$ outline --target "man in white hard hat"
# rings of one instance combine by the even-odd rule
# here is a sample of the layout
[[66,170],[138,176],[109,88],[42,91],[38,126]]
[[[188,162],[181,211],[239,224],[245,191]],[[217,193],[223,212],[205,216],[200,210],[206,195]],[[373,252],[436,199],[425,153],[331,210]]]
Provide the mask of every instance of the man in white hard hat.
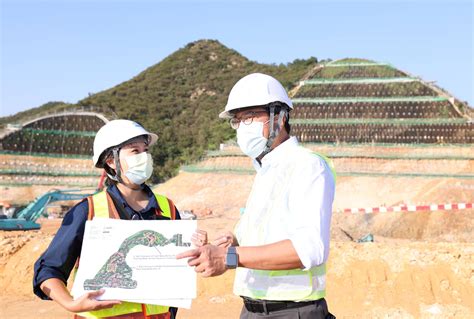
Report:
[[[91,291],[73,299],[65,285],[80,256],[86,221],[95,218],[110,218],[132,220],[171,220],[180,219],[180,215],[172,201],[164,196],[156,193],[144,183],[152,176],[153,164],[149,149],[157,140],[157,135],[147,131],[138,123],[128,120],[113,120],[104,125],[97,133],[94,140],[93,159],[94,165],[105,170],[109,178],[109,188],[91,196],[74,206],[65,216],[62,224],[47,250],[42,254],[35,264],[34,268],[33,289],[35,294],[42,299],[52,299],[68,311],[76,313],[75,318],[85,318],[174,319],[178,309],[164,306],[113,300],[96,300],[105,290]],[[165,285],[156,289],[168,289]],[[200,242],[193,241],[197,246]],[[154,299],[152,294],[149,299]]]
[[335,186],[335,175],[325,158],[299,146],[296,137],[290,137],[289,113],[293,106],[285,90],[277,80],[265,74],[255,73],[244,77],[235,84],[229,95],[227,105],[219,117],[230,119],[231,126],[237,130],[237,141],[242,151],[253,159],[257,174],[242,217],[235,229],[235,234],[228,232],[213,243],[181,254],[179,258],[192,257],[187,262],[205,277],[220,275],[228,269],[236,268],[234,293],[242,297],[244,302],[240,318],[334,318],[328,311],[325,299],[326,277],[326,263],[329,251],[330,227]]

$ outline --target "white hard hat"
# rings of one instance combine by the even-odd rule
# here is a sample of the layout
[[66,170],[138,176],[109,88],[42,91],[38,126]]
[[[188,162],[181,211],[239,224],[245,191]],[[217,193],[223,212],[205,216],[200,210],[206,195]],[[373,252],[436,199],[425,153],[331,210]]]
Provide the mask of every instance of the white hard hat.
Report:
[[292,103],[288,96],[286,91],[279,81],[272,77],[261,73],[254,73],[246,76],[239,80],[233,87],[229,95],[225,110],[219,114],[219,118],[232,118],[230,111],[242,108],[266,105],[273,102],[281,102],[293,109]]
[[150,136],[149,146],[153,145],[158,140],[158,136],[145,130],[141,125],[133,121],[120,119],[110,121],[100,128],[95,137],[93,148],[93,162],[96,167],[100,167],[101,163],[98,163],[100,157],[105,150],[111,147],[119,145],[135,137],[146,135]]

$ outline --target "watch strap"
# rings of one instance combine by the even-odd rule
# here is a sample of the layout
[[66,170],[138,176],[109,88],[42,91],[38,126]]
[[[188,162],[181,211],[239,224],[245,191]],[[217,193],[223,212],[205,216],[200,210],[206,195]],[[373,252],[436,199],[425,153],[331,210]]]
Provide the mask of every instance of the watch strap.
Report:
[[235,246],[231,246],[227,248],[226,261],[225,263],[227,269],[233,269],[237,268],[238,264],[238,255]]

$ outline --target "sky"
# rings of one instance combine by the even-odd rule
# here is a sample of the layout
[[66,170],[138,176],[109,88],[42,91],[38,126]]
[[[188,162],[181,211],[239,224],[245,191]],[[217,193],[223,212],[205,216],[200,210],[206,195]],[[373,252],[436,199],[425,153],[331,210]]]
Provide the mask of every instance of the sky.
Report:
[[355,57],[387,62],[427,81],[434,81],[458,98],[474,106],[473,85],[473,0],[431,0],[301,1],[257,0],[251,1],[133,0],[48,0],[0,0],[1,51],[0,116],[6,116],[53,101],[74,103],[92,93],[96,93],[126,81],[191,42],[201,39],[215,39],[251,60],[263,63],[285,63],[314,56],[319,59]]

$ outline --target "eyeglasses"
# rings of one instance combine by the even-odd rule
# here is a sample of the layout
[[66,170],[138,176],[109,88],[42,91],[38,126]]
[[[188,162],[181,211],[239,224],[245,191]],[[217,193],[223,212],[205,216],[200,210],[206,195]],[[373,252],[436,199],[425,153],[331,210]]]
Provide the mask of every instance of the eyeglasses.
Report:
[[267,111],[258,111],[254,112],[250,112],[246,114],[245,115],[244,117],[240,119],[238,118],[233,118],[229,120],[230,126],[235,130],[239,128],[240,124],[240,123],[244,123],[246,125],[250,125],[253,121],[254,118],[260,113],[267,113]]

